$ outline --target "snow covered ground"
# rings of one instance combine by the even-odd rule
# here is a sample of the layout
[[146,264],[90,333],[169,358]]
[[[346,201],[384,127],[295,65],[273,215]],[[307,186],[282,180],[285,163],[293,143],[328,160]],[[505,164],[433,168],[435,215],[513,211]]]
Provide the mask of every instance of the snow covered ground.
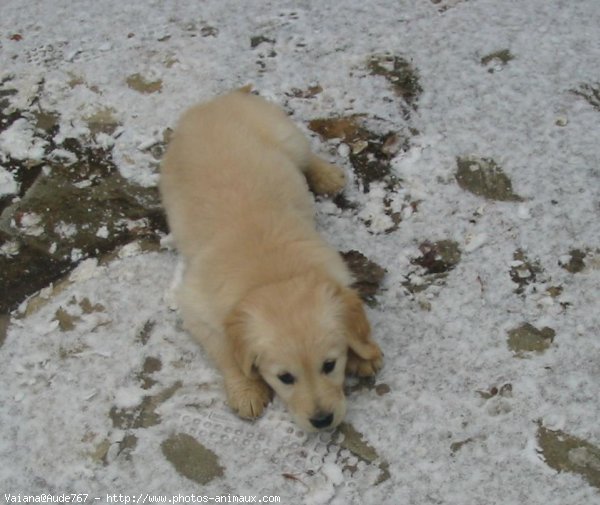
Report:
[[[176,263],[175,252],[128,245],[111,261],[84,260],[72,273],[13,312],[4,342],[0,337],[0,494],[5,501],[25,495],[87,493],[89,503],[150,496],[281,496],[281,503],[508,504],[600,504],[600,166],[600,6],[596,0],[453,0],[244,2],[228,0],[130,1],[3,0],[0,19],[0,80],[11,109],[53,111],[59,115],[52,156],[70,157],[63,140],[72,137],[111,150],[120,174],[133,183],[152,188],[159,177],[153,147],[162,143],[181,112],[191,104],[250,82],[264,96],[283,105],[309,134],[315,148],[348,171],[347,204],[319,201],[316,206],[320,230],[339,251],[357,250],[388,271],[369,316],[387,360],[375,383],[350,383],[348,421],[340,432],[307,435],[297,430],[278,401],[254,424],[236,419],[225,407],[217,373],[184,331],[167,301]],[[19,192],[7,159],[38,160],[49,154],[26,120],[18,120],[0,131],[0,198]],[[345,118],[355,133],[314,134],[312,119]],[[365,183],[357,167],[384,163],[390,173]],[[19,222],[38,226],[37,216],[22,215]],[[64,222],[64,236],[77,231]],[[6,243],[0,254],[16,254]],[[93,131],[98,122],[112,127]]]

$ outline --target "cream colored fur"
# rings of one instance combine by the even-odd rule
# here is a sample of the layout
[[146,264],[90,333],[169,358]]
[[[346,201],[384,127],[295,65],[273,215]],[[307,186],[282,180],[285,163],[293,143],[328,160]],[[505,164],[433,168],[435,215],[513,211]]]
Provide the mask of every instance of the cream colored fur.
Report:
[[[203,346],[223,374],[228,403],[240,416],[251,418],[260,415],[275,389],[303,429],[315,429],[332,417],[329,426],[336,426],[345,415],[344,370],[362,375],[374,374],[381,365],[381,352],[370,336],[369,325],[357,294],[348,287],[353,280],[340,256],[315,232],[313,202],[306,180],[317,194],[334,194],[344,188],[343,172],[311,153],[307,139],[279,107],[249,93],[247,88],[224,95],[190,109],[180,121],[163,162],[160,187],[172,234],[187,265],[177,299],[187,329]],[[294,384],[284,384],[280,378],[286,373],[294,377]],[[323,372],[335,360],[333,371]]]

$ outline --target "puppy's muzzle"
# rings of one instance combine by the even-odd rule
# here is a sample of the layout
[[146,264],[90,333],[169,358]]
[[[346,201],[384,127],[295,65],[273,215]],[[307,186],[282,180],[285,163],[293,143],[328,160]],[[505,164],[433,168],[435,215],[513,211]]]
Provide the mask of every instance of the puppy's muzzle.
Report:
[[321,429],[329,427],[332,424],[334,415],[331,413],[318,413],[316,416],[310,419],[310,423],[317,429]]

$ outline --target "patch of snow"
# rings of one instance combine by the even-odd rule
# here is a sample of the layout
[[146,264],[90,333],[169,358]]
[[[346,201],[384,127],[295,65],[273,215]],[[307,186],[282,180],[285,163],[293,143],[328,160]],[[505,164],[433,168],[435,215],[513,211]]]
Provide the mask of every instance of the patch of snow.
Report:
[[27,235],[36,237],[41,235],[44,231],[43,225],[41,225],[42,221],[42,217],[40,215],[33,212],[26,212],[21,215],[16,225],[23,233]]
[[466,236],[464,247],[464,251],[468,253],[472,252],[481,247],[488,241],[488,237],[486,233],[470,233]]
[[520,204],[517,209],[517,213],[519,217],[520,218],[526,220],[531,218],[531,210],[529,206],[524,204]]
[[19,185],[10,172],[4,168],[5,167],[0,166],[0,197],[3,197],[7,195],[14,195],[18,193],[19,189]]
[[35,131],[33,126],[25,118],[20,118],[7,128],[0,132],[0,155],[3,157],[9,156],[14,159],[22,161],[41,161],[44,155],[45,148],[48,144],[47,141],[35,136]]
[[58,161],[68,165],[72,164],[78,161],[78,159],[76,155],[70,151],[64,149],[56,148],[50,153],[49,158],[54,161]]
[[114,399],[114,406],[119,409],[128,409],[133,408],[139,405],[147,392],[138,386],[129,386],[120,388],[115,392]]
[[55,225],[54,232],[62,238],[66,239],[72,237],[76,234],[78,230],[76,225],[72,223],[67,223],[60,221]]
[[20,247],[19,243],[14,240],[6,240],[0,247],[0,255],[8,257],[14,256],[19,253]]
[[106,225],[103,225],[97,230],[96,235],[97,237],[106,239],[109,235],[109,233],[108,229]]
[[79,189],[83,189],[86,188],[91,187],[93,183],[92,180],[88,179],[87,179],[73,183],[73,187],[74,186]]
[[95,258],[88,258],[80,263],[71,273],[69,276],[69,280],[74,283],[86,281],[94,278],[100,275],[102,271],[102,268],[98,266],[98,260]]
[[137,242],[134,242],[127,244],[120,249],[118,255],[121,258],[125,258],[137,255],[141,252],[141,245]]
[[84,256],[84,254],[82,250],[78,248],[73,248],[71,251],[70,256],[71,262],[75,263],[80,261]]

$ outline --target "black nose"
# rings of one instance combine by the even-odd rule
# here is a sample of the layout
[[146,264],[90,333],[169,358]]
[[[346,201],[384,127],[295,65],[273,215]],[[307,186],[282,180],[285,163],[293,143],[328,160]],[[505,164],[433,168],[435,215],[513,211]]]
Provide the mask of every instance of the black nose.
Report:
[[326,413],[324,414],[320,414],[315,417],[310,419],[311,424],[318,429],[325,428],[331,425],[333,418],[333,413]]

